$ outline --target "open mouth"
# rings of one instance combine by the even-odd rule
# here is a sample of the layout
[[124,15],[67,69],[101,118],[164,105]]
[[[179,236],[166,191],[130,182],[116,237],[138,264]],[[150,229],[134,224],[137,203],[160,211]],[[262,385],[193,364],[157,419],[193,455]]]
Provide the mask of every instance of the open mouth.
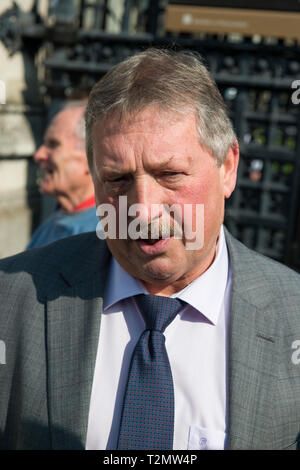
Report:
[[148,255],[156,255],[161,254],[166,250],[169,243],[172,237],[167,237],[169,238],[145,239],[141,239],[141,238],[136,240],[137,244],[142,252]]
[[46,168],[42,168],[41,171],[42,175],[52,175],[54,172],[54,168],[50,167],[44,167]]
[[54,169],[52,168],[39,168],[37,172],[36,182],[38,186],[42,187],[41,186],[46,184],[52,180],[54,173]]
[[53,175],[54,171],[54,169],[52,168],[47,168],[49,167],[42,168],[40,167],[37,172],[37,176],[40,181],[41,181],[48,175]]
[[142,242],[148,245],[153,245],[157,243],[164,238],[150,239],[150,238],[148,239],[138,239],[138,241]]
[[137,241],[146,245],[152,246],[170,239],[172,236],[173,238],[174,232],[173,228],[168,225],[166,227],[162,226],[157,229],[157,227],[152,231],[151,229],[147,228],[146,229],[141,231],[137,240]]

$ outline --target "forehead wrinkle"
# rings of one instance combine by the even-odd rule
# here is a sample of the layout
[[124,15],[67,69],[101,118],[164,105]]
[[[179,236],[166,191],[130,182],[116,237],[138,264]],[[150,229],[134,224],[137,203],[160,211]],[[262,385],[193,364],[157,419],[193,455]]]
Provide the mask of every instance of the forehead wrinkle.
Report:
[[136,164],[143,160],[143,156],[146,148],[149,144],[149,138],[146,143],[145,138],[137,138],[137,134],[146,134],[143,132],[130,132],[132,131],[123,132],[123,130],[118,130],[117,132],[106,134],[102,137],[101,133],[95,133],[96,140],[100,145],[101,153],[102,157],[99,157],[99,147],[97,152],[98,156],[97,160],[100,167],[103,166],[104,161],[110,164],[118,166],[123,165],[131,171],[135,171]]
[[108,138],[102,140],[101,144],[102,150],[103,150],[99,156],[99,150],[94,157],[95,165],[97,173],[110,175],[114,174],[127,173],[132,173],[135,169],[135,160],[134,155],[125,148],[124,144],[120,144],[120,140],[111,142]]
[[[112,142],[108,139],[104,146],[105,146],[108,151],[104,153],[104,157],[107,163],[103,167],[101,157],[98,159],[99,167],[105,170],[113,171],[117,172],[119,170],[125,173],[133,173],[144,168],[146,171],[157,170],[168,168],[177,167],[182,165],[187,166],[191,164],[192,159],[192,155],[185,155],[174,152],[174,149],[169,149],[167,145],[165,149],[160,148],[156,150],[151,139],[145,143],[145,139],[133,140],[133,145],[126,143],[126,138],[122,135],[118,142]],[[116,147],[116,151],[114,151],[114,147]]]
[[148,163],[149,162],[145,162],[145,166],[148,167],[150,167],[154,170],[163,168],[168,166],[176,157],[175,155],[171,155],[170,157],[167,156],[164,160],[163,156],[161,156],[159,155],[160,158],[153,160],[153,159]]
[[[164,137],[166,124],[176,125],[179,119],[168,119],[164,121],[162,126],[157,126],[157,120],[149,119],[147,117],[139,115],[139,120],[135,119],[128,122],[114,122],[105,120],[96,122],[93,129],[95,139],[100,144],[103,158],[107,159],[115,166],[127,165],[125,171],[133,172],[137,166],[138,169],[143,167],[147,170],[163,168],[174,164],[188,166],[192,164],[194,155],[189,153],[189,140],[185,133],[186,147],[179,152],[174,147],[173,139],[169,137],[166,141]],[[98,162],[100,169],[102,160],[98,150]],[[196,131],[196,126],[193,120],[193,131]],[[178,133],[175,127],[173,133]],[[189,127],[188,132],[192,131]]]

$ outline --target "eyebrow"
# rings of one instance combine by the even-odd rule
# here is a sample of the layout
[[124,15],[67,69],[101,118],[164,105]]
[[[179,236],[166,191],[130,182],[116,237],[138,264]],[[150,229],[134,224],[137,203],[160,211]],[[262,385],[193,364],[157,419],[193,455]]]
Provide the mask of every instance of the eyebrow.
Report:
[[187,161],[184,159],[182,159],[182,157],[177,155],[173,155],[169,157],[167,157],[163,160],[161,160],[156,164],[152,165],[152,167],[154,170],[158,170],[166,168],[172,168],[174,162],[175,166],[179,166],[185,163]]
[[60,145],[60,141],[54,138],[47,138],[49,139],[45,139],[44,144],[45,146],[50,147],[55,147],[59,145]]

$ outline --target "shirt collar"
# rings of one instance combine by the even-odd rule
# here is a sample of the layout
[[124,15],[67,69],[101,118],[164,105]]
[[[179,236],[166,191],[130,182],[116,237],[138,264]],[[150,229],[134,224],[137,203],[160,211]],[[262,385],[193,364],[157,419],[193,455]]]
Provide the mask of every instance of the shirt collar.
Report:
[[95,206],[95,197],[93,194],[93,196],[87,199],[75,207],[74,207],[72,212],[76,212],[80,211],[85,210],[87,209]]
[[[229,263],[226,241],[225,239],[223,226],[222,224],[216,250],[216,255],[214,260],[210,267],[200,276],[183,289],[172,296],[180,298],[189,304],[205,316],[211,323],[216,324],[223,300],[227,283]],[[109,270],[108,281],[106,284],[104,299],[104,310],[121,300],[142,293],[147,294],[147,291],[141,282],[134,278],[121,267],[113,256]]]
[[122,268],[113,256],[112,256],[110,265],[109,270],[108,281],[106,284],[103,304],[104,310],[108,308],[117,302],[123,299],[139,294],[147,294],[147,291],[141,282],[132,276]]
[[183,290],[175,294],[173,297],[178,297],[188,303],[201,313],[211,322],[215,325],[217,324],[218,318],[224,298],[228,278],[229,266],[229,261],[226,241],[224,233],[224,229],[222,224],[216,250],[216,255],[214,260],[210,267],[201,275],[184,288]]

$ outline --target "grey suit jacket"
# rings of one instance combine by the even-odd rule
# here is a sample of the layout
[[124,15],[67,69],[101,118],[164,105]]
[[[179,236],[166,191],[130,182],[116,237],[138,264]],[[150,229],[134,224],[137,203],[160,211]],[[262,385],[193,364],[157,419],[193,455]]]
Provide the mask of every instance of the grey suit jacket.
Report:
[[[85,449],[89,405],[100,326],[103,294],[110,256],[106,244],[98,239],[93,232],[64,239],[42,248],[34,249],[0,261],[0,339],[5,345],[5,364],[0,363],[0,447],[4,449]],[[300,445],[300,356],[294,348],[300,338],[300,276],[287,268],[248,249],[225,232],[230,255],[233,278],[230,321],[229,361],[229,410],[228,449],[297,449]]]

